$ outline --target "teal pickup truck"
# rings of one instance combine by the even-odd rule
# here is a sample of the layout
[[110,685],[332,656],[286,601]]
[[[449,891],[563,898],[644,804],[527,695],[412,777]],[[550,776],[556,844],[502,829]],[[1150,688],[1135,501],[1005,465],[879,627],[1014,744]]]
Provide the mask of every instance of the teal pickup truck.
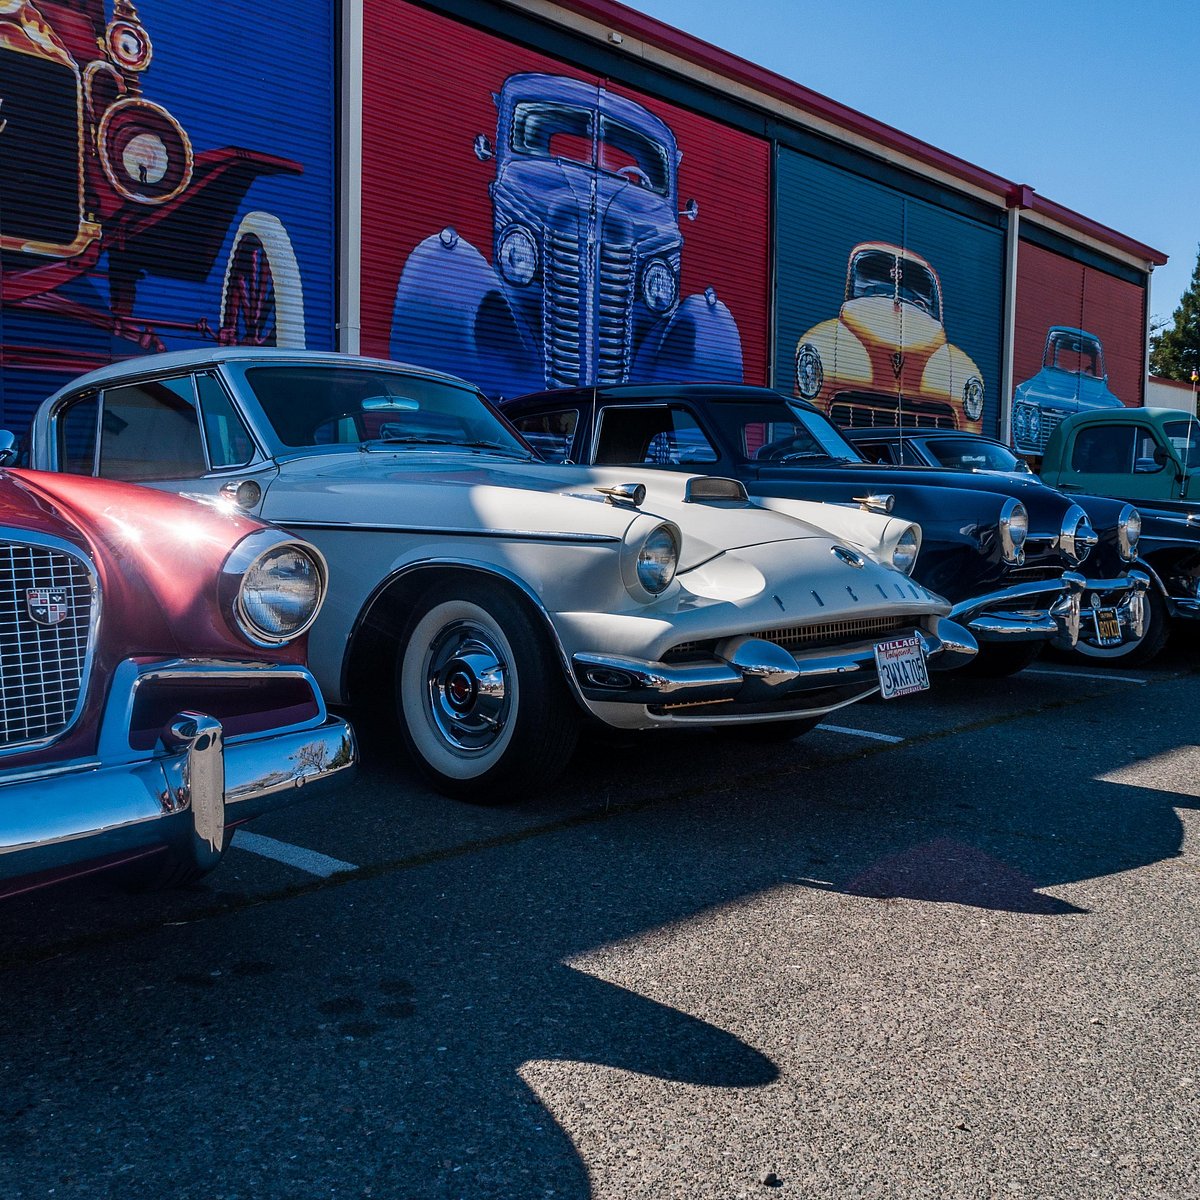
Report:
[[1098,494],[1134,502],[1143,518],[1139,552],[1156,585],[1149,590],[1151,627],[1157,627],[1164,642],[1173,619],[1200,619],[1200,421],[1184,411],[1158,408],[1129,408],[1075,413],[1063,421],[1053,432],[1045,448],[1041,469],[1042,480],[1066,493]]

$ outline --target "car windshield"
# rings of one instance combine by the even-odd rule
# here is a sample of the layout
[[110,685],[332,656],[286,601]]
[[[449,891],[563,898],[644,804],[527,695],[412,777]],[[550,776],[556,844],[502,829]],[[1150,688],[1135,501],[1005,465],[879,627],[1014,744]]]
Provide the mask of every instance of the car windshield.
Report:
[[1184,466],[1191,468],[1200,466],[1200,422],[1189,419],[1166,421],[1163,426],[1165,435],[1175,450]]
[[940,300],[937,281],[931,271],[921,263],[881,250],[867,250],[856,254],[851,264],[847,293],[848,300],[872,296],[885,296],[914,305],[940,321]]
[[[515,152],[535,157],[559,159],[597,168],[609,174],[620,175],[635,184],[664,195],[669,191],[670,168],[665,147],[631,127],[586,107],[550,102],[523,102],[515,106],[510,144]],[[598,118],[598,129],[593,123]]]
[[723,434],[726,441],[736,447],[743,458],[757,462],[800,462],[861,461],[861,457],[855,449],[825,417],[801,407],[780,396],[778,403],[711,402],[705,410]]
[[925,444],[929,452],[941,466],[963,470],[987,470],[1007,472],[1029,472],[1028,464],[1005,446],[984,440],[969,438],[941,438],[927,440]]
[[1104,373],[1101,347],[1098,341],[1088,336],[1060,331],[1051,335],[1048,341],[1043,365],[1094,378],[1102,378]]
[[319,363],[248,367],[243,375],[280,442],[293,449],[343,444],[371,446],[452,446],[528,459],[532,453],[474,390],[464,385],[377,368]]

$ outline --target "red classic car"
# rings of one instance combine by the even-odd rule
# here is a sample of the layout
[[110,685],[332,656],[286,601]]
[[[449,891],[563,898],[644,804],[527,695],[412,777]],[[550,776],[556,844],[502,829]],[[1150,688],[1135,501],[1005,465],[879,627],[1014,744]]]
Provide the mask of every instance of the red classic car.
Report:
[[325,561],[309,544],[236,513],[138,486],[24,470],[0,470],[0,896],[115,864],[130,864],[141,882],[161,886],[186,882],[211,870],[223,857],[231,827],[342,775],[357,759],[353,735],[347,723],[330,715],[305,662],[305,633],[318,613],[325,591]]

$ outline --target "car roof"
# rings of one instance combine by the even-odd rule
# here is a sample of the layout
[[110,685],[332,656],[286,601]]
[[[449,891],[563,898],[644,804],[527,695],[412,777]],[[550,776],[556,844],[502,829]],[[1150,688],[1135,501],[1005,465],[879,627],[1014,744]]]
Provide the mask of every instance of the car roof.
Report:
[[1102,418],[1106,421],[1135,423],[1146,418],[1155,423],[1171,420],[1181,420],[1196,419],[1194,415],[1185,410],[1159,407],[1126,406],[1121,408],[1090,410],[1075,413],[1065,419],[1062,424],[1071,423],[1073,427],[1096,418]]
[[672,400],[718,400],[736,403],[786,402],[813,411],[820,411],[806,401],[762,386],[701,381],[690,383],[642,384],[614,384],[551,390],[532,393],[513,398],[502,405],[504,409],[532,406],[590,404],[594,400],[609,403],[660,403]]
[[852,441],[885,440],[914,440],[920,438],[950,437],[984,441],[999,445],[1005,445],[1005,443],[991,436],[968,431],[907,426],[903,427],[876,427],[842,430],[843,435]]
[[184,351],[173,351],[124,359],[94,370],[71,381],[63,391],[99,386],[135,375],[196,369],[230,362],[243,363],[326,363],[399,369],[425,377],[473,386],[457,377],[414,365],[387,360],[332,352],[268,347],[240,347],[208,346]]

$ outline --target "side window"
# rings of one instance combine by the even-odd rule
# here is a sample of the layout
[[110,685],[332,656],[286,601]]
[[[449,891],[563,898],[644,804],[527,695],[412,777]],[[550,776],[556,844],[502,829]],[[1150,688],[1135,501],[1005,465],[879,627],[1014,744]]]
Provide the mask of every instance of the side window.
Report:
[[219,381],[213,375],[201,374],[196,377],[196,386],[210,461],[213,469],[232,468],[246,465],[254,456],[254,444],[249,432]]
[[98,395],[94,393],[73,403],[61,412],[56,419],[57,455],[60,470],[70,474],[92,475],[94,469],[97,417],[99,401]]
[[651,408],[607,408],[602,415],[595,458],[597,464],[622,465],[684,465],[717,462],[719,456],[691,415],[685,410],[663,406]]
[[180,379],[151,381],[108,389],[103,394],[103,413],[101,419],[99,476],[107,478],[131,481],[195,477],[205,474],[206,466],[191,376]]
[[1128,425],[1107,424],[1091,426],[1080,431],[1076,436],[1072,453],[1071,466],[1073,470],[1082,474],[1129,474],[1133,472],[1135,442],[1138,430]]
[[578,423],[578,410],[573,409],[550,413],[517,417],[513,421],[514,426],[546,461],[557,462],[570,457],[576,428]]
[[855,442],[856,447],[865,460],[871,463],[892,465],[896,463],[896,457],[893,449],[889,444],[885,443]]

